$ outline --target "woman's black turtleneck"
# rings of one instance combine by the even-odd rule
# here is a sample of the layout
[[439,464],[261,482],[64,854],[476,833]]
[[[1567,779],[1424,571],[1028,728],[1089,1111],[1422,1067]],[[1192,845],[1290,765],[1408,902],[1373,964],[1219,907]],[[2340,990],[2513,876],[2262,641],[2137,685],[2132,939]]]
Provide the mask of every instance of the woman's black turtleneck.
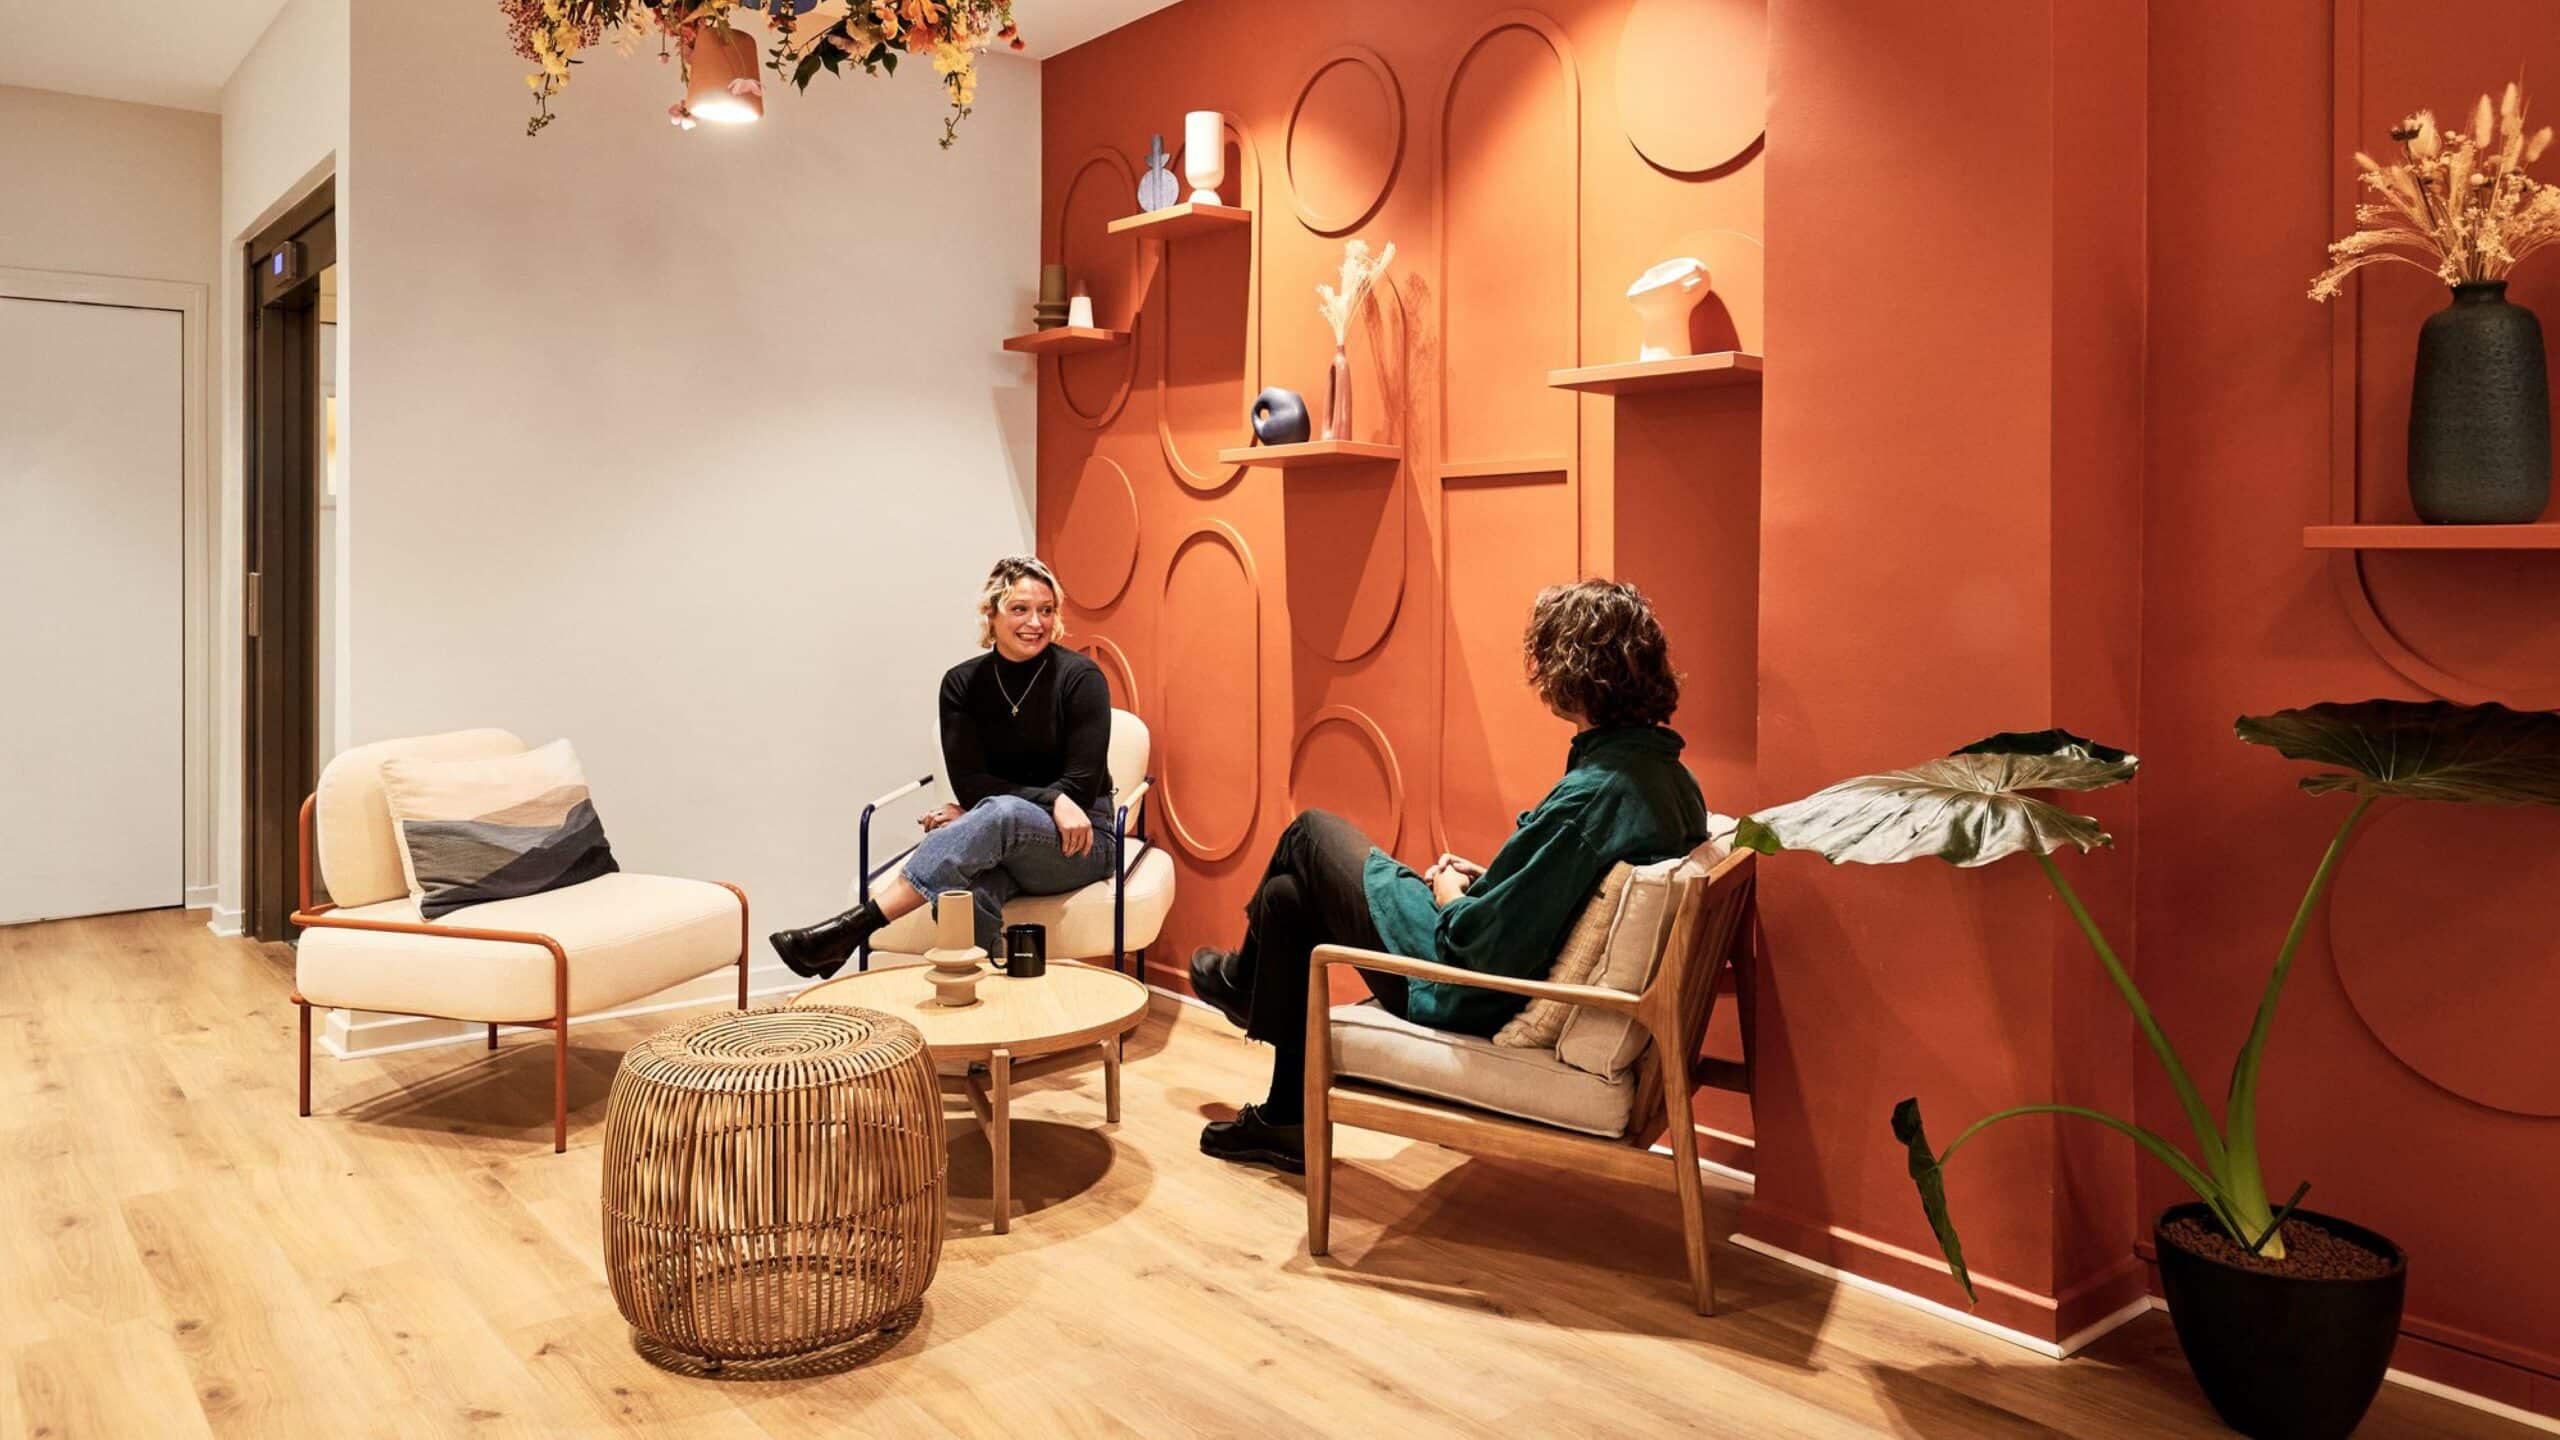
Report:
[[1048,808],[1063,793],[1086,811],[1115,791],[1108,767],[1111,708],[1107,682],[1098,665],[1087,657],[1052,644],[1029,661],[1010,661],[991,650],[954,666],[944,677],[940,697],[942,743],[948,779],[964,809],[992,795],[1014,795]]

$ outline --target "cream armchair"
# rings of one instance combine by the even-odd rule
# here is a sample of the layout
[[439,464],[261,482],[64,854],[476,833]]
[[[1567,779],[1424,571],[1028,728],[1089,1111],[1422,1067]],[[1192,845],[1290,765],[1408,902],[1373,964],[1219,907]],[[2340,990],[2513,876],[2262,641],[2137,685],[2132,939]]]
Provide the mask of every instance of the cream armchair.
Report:
[[[1342,1123],[1482,1154],[1659,1184],[1667,1177],[1680,1201],[1692,1302],[1700,1315],[1714,1313],[1710,1247],[1691,1098],[1700,1085],[1751,1092],[1755,854],[1731,852],[1720,838],[1679,859],[1636,871],[1593,983],[1569,985],[1481,974],[1404,957],[1339,946],[1318,946],[1311,971],[1304,1130],[1309,1254],[1328,1254],[1331,1211],[1332,1126]],[[1512,1048],[1407,1022],[1371,1002],[1329,1007],[1330,969],[1347,965],[1563,1003],[1575,1008],[1553,1049]],[[1714,1000],[1730,975],[1742,1013],[1745,1050],[1740,1062],[1698,1058]],[[1655,896],[1641,915],[1633,893],[1651,870],[1660,873]],[[1668,1158],[1651,1149],[1657,1137],[1668,1140]]]
[[[1143,979],[1144,952],[1156,939],[1175,895],[1174,869],[1170,855],[1146,841],[1146,800],[1152,785],[1150,731],[1136,714],[1114,709],[1107,762],[1115,785],[1118,861],[1111,877],[1067,894],[1018,896],[1005,907],[1004,923],[1043,925],[1049,957],[1085,960],[1109,957],[1115,971],[1131,960],[1137,977]],[[930,773],[865,805],[860,818],[855,904],[868,900],[873,886],[900,871],[913,846],[875,868],[871,862],[871,823],[875,811],[932,783]],[[861,968],[867,969],[873,952],[921,955],[934,944],[929,906],[901,917],[875,934],[861,956]]]
[[[743,892],[729,884],[618,872],[545,893],[463,907],[429,923],[408,891],[399,841],[380,781],[386,758],[450,761],[505,756],[527,748],[509,732],[483,729],[381,742],[345,751],[328,764],[300,817],[300,902],[294,1002],[300,1009],[299,1114],[311,1114],[311,1011],[317,1005],[488,1023],[488,1048],[495,1051],[501,1023],[552,1030],[555,1152],[566,1150],[567,1029],[572,1016],[604,1010],[735,965],[740,1009],[748,1005],[748,906]],[[316,818],[316,855],[333,904],[311,903]]]

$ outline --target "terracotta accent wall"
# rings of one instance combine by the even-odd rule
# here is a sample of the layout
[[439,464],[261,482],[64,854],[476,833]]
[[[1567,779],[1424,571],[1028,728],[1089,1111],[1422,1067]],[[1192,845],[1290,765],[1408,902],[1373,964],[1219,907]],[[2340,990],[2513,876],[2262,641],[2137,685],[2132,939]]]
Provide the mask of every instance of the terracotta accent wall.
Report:
[[[2232,740],[2233,716],[2308,700],[2446,694],[2546,707],[2560,700],[2560,555],[2483,552],[2328,559],[2301,546],[2301,527],[2333,520],[2406,521],[2405,430],[2416,327],[2445,297],[2424,274],[2396,267],[2358,279],[2334,310],[2300,298],[2326,241],[2343,232],[2349,151],[2387,147],[2387,128],[2414,107],[2454,110],[2521,73],[2543,120],[2560,108],[2560,36],[2533,0],[2496,0],[2464,10],[2460,25],[2417,0],[2292,0],[2244,8],[2181,0],[2152,7],[2148,565],[2144,599],[2142,980],[2168,1025],[2217,1077],[2246,1032],[2268,961],[2340,812],[2291,788],[2302,768]],[[2412,1252],[2400,1367],[2547,1415],[2560,1415],[2560,1252],[2547,1223],[2560,1209],[2560,988],[2550,899],[2560,887],[2560,815],[2411,804],[2367,823],[2298,959],[2267,1061],[2261,1126],[2271,1184],[2314,1183],[2304,1203],[2373,1225]],[[2543,256],[2520,272],[2510,297],[2560,321],[2560,269]],[[2173,1098],[2144,1071],[2143,1120],[2166,1130],[2179,1120]],[[2144,1212],[2173,1200],[2174,1180],[2144,1167]]]
[[[1715,295],[1694,319],[1700,349],[1761,349],[1762,7],[1756,0],[1584,0],[1522,11],[1495,0],[1394,7],[1340,0],[1287,7],[1189,0],[1050,61],[1043,70],[1044,250],[1091,288],[1100,324],[1136,330],[1127,347],[1038,362],[1040,545],[1060,569],[1076,634],[1159,737],[1157,831],[1174,849],[1181,887],[1149,977],[1177,987],[1193,945],[1232,941],[1273,839],[1298,808],[1333,808],[1418,865],[1446,848],[1485,857],[1562,770],[1569,733],[1521,684],[1520,630],[1539,587],[1591,574],[1633,578],[1660,604],[1689,690],[1677,720],[1710,805],[1735,813],[1754,806],[1759,397],[1753,386],[1613,400],[1549,388],[1548,370],[1635,358],[1639,328],[1623,290],[1656,261],[1695,254],[1712,268]],[[1352,236],[1397,249],[1372,316],[1351,335],[1357,439],[1401,444],[1403,461],[1286,472],[1219,464],[1218,451],[1248,443],[1247,406],[1265,384],[1300,390],[1320,425],[1332,341],[1314,297]],[[1222,109],[1230,119],[1224,200],[1254,209],[1250,229],[1163,243],[1105,234],[1129,213],[1151,133],[1178,155],[1187,109]],[[1719,1158],[1747,1164],[1745,1107],[1707,1102]],[[1728,35],[1705,65],[1689,36]]]

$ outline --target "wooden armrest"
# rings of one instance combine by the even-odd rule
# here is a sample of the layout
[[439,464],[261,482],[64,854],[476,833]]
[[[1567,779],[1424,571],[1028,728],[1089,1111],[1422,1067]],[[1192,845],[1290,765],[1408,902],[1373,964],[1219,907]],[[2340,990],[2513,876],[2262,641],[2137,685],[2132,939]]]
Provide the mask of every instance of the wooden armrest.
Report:
[[1612,1011],[1632,1016],[1638,1014],[1641,997],[1605,987],[1561,984],[1482,973],[1383,952],[1338,945],[1320,945],[1312,954],[1314,966],[1349,965],[1401,975],[1409,979],[1468,986],[1510,994]]
[[476,940],[523,944],[546,948],[561,965],[566,963],[565,948],[553,938],[539,933],[443,926],[399,921],[347,918],[335,914],[334,904],[293,911],[291,923],[306,928],[338,928],[441,938]]

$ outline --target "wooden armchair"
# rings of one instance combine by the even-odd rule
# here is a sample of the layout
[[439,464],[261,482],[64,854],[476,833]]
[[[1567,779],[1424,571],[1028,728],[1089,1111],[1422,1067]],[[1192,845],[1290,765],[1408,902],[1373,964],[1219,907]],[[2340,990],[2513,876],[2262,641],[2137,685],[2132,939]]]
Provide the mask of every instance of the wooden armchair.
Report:
[[[1599,985],[1567,985],[1486,975],[1404,957],[1340,946],[1318,947],[1311,970],[1304,1130],[1309,1251],[1320,1257],[1329,1251],[1333,1124],[1340,1122],[1478,1154],[1554,1165],[1656,1184],[1667,1180],[1679,1198],[1695,1310],[1713,1314],[1712,1264],[1691,1097],[1700,1085],[1750,1092],[1749,1036],[1754,996],[1754,856],[1749,851],[1711,858],[1704,847],[1672,871],[1671,916],[1651,978],[1635,993]],[[1605,1136],[1492,1112],[1508,1106],[1495,1085],[1473,1077],[1476,1071],[1548,1065],[1559,1078],[1574,1075],[1547,1051],[1494,1051],[1489,1042],[1422,1031],[1443,1054],[1429,1095],[1337,1072],[1337,1030],[1369,1007],[1330,1007],[1327,972],[1340,964],[1565,1003],[1630,1018],[1649,1042],[1634,1062],[1621,1135]],[[1700,1060],[1700,1050],[1716,997],[1728,974],[1743,1014],[1744,1060]],[[1447,1098],[1481,1085],[1480,1104]],[[1671,1154],[1663,1157],[1650,1147],[1667,1134]]]

